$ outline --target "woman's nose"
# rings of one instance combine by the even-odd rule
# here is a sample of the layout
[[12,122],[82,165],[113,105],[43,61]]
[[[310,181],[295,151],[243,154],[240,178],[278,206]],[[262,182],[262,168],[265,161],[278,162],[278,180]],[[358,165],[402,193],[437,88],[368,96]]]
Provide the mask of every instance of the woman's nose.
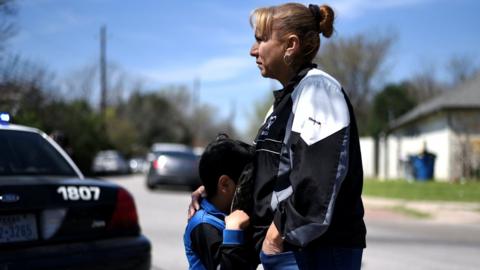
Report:
[[254,57],[258,56],[258,46],[256,42],[255,44],[253,44],[250,50],[250,54],[253,58]]

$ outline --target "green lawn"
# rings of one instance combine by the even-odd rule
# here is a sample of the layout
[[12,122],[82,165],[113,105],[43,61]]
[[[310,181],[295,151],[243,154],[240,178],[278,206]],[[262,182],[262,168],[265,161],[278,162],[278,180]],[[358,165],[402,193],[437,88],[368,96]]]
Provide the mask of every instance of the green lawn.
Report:
[[427,182],[408,182],[404,180],[386,181],[381,181],[369,179],[365,179],[364,184],[363,195],[367,196],[393,198],[415,200],[442,201],[475,202],[480,202],[480,182],[468,182],[463,184],[459,183],[449,183],[429,181]]

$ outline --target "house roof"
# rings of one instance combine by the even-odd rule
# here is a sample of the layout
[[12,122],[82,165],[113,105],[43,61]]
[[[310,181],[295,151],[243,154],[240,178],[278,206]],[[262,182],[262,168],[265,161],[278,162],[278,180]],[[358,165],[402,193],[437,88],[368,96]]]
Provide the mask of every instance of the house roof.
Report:
[[434,113],[442,110],[451,109],[480,109],[480,74],[473,79],[468,81],[456,88],[426,102],[420,104],[405,114],[395,120],[390,125],[390,129],[392,130],[411,122],[417,119]]

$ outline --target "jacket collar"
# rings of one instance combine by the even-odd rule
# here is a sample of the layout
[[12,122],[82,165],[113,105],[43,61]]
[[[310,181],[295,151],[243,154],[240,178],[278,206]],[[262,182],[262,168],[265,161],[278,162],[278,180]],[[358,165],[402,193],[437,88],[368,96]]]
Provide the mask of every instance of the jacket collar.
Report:
[[205,198],[201,200],[200,205],[202,209],[208,213],[224,220],[226,214],[217,209],[212,203],[210,203],[208,199]]
[[306,75],[310,70],[317,67],[317,65],[312,63],[310,63],[300,68],[298,73],[290,80],[284,88],[279,90],[273,91],[274,99],[274,107],[276,107],[280,102],[283,98],[284,96],[292,92],[296,86]]

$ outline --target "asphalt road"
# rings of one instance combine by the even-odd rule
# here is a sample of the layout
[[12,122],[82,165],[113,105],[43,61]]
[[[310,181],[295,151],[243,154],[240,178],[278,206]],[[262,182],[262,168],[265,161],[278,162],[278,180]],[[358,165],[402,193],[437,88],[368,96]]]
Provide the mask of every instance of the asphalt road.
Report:
[[[366,209],[366,220],[368,233],[367,240],[367,248],[364,252],[362,269],[373,270],[382,269],[397,270],[429,270],[449,270],[456,269],[469,270],[480,269],[480,224],[446,224],[422,220],[416,220],[379,210]],[[190,191],[170,188],[157,190],[153,192],[146,189],[144,175],[135,175],[133,176],[119,176],[105,177],[108,181],[113,181],[127,188],[135,198],[143,232],[152,242],[153,269],[172,270],[188,269],[182,238],[187,219],[186,214],[187,206],[190,200]]]

